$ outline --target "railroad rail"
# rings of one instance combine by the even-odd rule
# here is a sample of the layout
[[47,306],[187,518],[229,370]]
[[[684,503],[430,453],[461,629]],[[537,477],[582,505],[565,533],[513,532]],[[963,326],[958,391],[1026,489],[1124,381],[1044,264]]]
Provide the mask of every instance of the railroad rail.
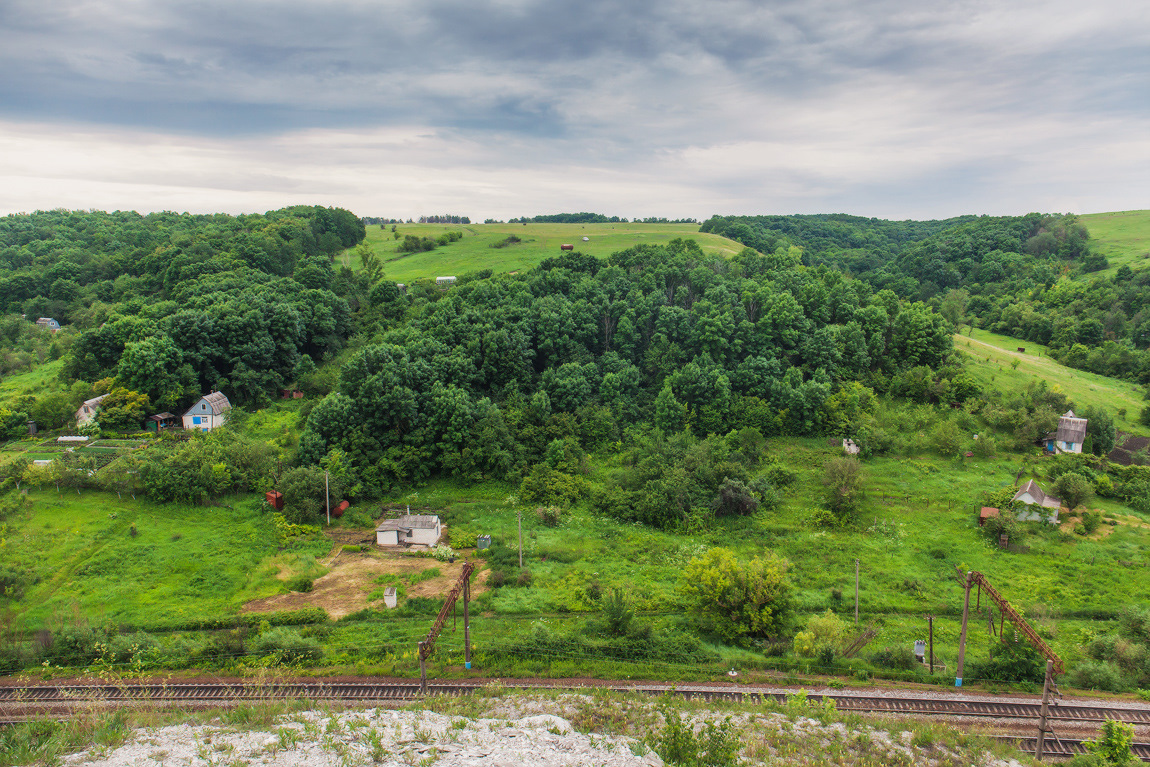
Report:
[[[325,701],[367,702],[416,699],[421,695],[418,681],[377,683],[360,682],[220,683],[130,683],[95,685],[40,685],[0,687],[0,705],[61,705],[91,703],[220,703],[295,699]],[[810,693],[806,700],[818,703],[830,699],[838,710],[914,715],[960,716],[1031,719],[1039,715],[1040,703],[1009,699],[992,701],[946,698],[922,698],[824,693]],[[784,703],[793,693],[770,688],[655,684],[597,685],[593,688],[655,695],[673,693],[679,696],[709,700],[766,700]],[[1097,722],[1113,719],[1139,725],[1150,725],[1150,708],[1124,708],[1104,705],[1070,704],[1050,706],[1051,720]],[[469,694],[485,686],[483,681],[429,682],[428,693],[455,696]],[[513,682],[501,682],[505,687],[521,689],[573,689],[581,685]]]
[[[1085,741],[1074,739],[1060,738],[1062,739],[1047,738],[1043,746],[1046,757],[1067,758],[1086,752]],[[1033,755],[1035,752],[1036,738],[1022,738],[1002,736],[998,740],[1015,743],[1020,750]],[[1150,743],[1133,743],[1132,748],[1133,755],[1144,761],[1150,761]]]

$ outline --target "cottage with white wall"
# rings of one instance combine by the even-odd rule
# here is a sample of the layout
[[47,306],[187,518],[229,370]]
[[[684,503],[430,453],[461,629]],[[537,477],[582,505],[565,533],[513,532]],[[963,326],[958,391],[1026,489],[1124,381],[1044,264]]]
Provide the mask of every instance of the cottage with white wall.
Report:
[[77,427],[81,427],[95,420],[100,407],[100,403],[109,395],[105,394],[100,396],[84,401],[80,408],[76,411],[75,416]]
[[377,545],[384,546],[410,545],[415,544],[431,546],[438,542],[442,532],[440,520],[437,515],[412,515],[408,514],[395,519],[384,520],[376,529],[377,537]]
[[221,392],[213,392],[208,395],[204,395],[191,406],[182,416],[183,428],[187,430],[197,430],[205,432],[223,425],[226,421],[227,411],[231,409],[230,403],[225,395]]
[[1059,420],[1057,431],[1046,435],[1046,450],[1054,454],[1067,453],[1081,453],[1083,443],[1086,437],[1088,419],[1078,418],[1072,410],[1068,410]]

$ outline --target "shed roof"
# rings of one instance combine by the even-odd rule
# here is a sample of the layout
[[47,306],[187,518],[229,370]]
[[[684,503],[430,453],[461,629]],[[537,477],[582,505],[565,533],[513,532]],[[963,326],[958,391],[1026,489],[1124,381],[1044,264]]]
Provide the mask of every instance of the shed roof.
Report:
[[1074,411],[1070,410],[1059,419],[1055,440],[1062,442],[1082,443],[1085,439],[1087,427],[1087,419],[1075,417]]
[[83,404],[91,408],[96,408],[109,394],[105,394],[94,398],[89,399],[84,401]]
[[148,420],[162,421],[176,418],[176,416],[171,413],[167,412],[163,412],[161,413],[155,414],[148,417]]
[[999,516],[999,509],[996,507],[982,507],[980,511],[980,518],[985,519]]
[[377,526],[376,531],[404,530],[417,529],[434,529],[439,523],[439,518],[435,515],[405,515],[396,519],[391,519],[385,520]]

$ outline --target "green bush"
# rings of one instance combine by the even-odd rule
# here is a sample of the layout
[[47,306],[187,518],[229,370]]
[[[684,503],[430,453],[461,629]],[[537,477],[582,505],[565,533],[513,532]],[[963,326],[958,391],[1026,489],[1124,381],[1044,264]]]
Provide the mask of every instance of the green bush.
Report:
[[323,659],[323,649],[315,638],[305,638],[295,629],[284,627],[276,627],[265,632],[250,642],[251,651],[261,656],[274,658],[277,663],[288,665],[293,664],[316,663]]
[[971,677],[977,679],[1008,682],[1022,682],[1026,681],[1040,683],[1044,681],[1045,673],[1045,660],[1029,642],[1021,640],[1004,639],[993,646],[993,659],[982,662],[971,663],[972,670]]
[[1108,661],[1088,660],[1078,665],[1071,674],[1071,681],[1074,686],[1083,689],[1103,690],[1113,692],[1122,692],[1129,689],[1118,666]]
[[346,544],[342,546],[342,552],[353,553],[359,553],[364,549],[359,545],[350,544]]
[[680,767],[734,767],[739,764],[740,740],[729,716],[718,724],[712,721],[705,722],[703,729],[697,733],[689,720],[685,722],[679,712],[665,702],[661,707],[664,723],[662,729],[650,738],[649,745],[666,763]]
[[877,651],[870,656],[871,663],[881,668],[900,670],[916,670],[920,665],[916,659],[912,649],[902,646],[888,646]]
[[297,575],[288,580],[286,585],[290,591],[306,593],[312,591],[314,580],[306,575]]

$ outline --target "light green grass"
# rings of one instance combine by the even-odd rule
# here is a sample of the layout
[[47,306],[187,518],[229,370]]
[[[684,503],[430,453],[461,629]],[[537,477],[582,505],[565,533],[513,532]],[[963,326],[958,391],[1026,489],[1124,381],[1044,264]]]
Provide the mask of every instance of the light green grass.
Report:
[[[498,273],[512,272],[530,268],[547,258],[561,255],[561,244],[572,244],[578,252],[604,258],[615,252],[640,244],[663,245],[676,238],[694,239],[706,253],[728,257],[742,250],[742,245],[717,235],[700,233],[695,224],[474,224],[468,225],[396,224],[400,238],[395,240],[390,227],[368,226],[366,242],[384,262],[387,279],[404,282],[490,269]],[[463,231],[463,239],[428,252],[409,254],[398,253],[398,246],[407,234],[435,238],[448,231]],[[337,256],[337,264],[357,269],[361,267],[353,250]],[[502,248],[490,247],[511,235],[518,236],[523,242]],[[590,237],[588,242],[581,241],[583,236]]]
[[[171,623],[183,619],[233,615],[246,600],[283,591],[268,564],[277,553],[277,540],[270,516],[257,495],[227,500],[234,508],[160,504],[92,491],[59,493],[48,487],[31,491],[32,511],[8,517],[7,531],[0,540],[0,558],[8,566],[31,575],[37,582],[27,587],[25,598],[15,605],[21,623],[28,631],[77,613],[95,622],[110,621],[134,624]],[[325,553],[329,544],[323,542],[315,553]],[[129,534],[134,522],[138,535]]]
[[[1139,414],[1145,405],[1142,388],[1131,383],[1064,366],[1047,357],[1048,349],[1041,345],[976,329],[969,335],[965,333],[954,336],[955,349],[968,356],[967,369],[983,388],[1001,391],[1023,391],[1032,380],[1045,380],[1050,388],[1063,392],[1080,409],[1090,406],[1103,408],[1110,412],[1119,430],[1150,437],[1150,429],[1138,422]],[[1125,419],[1119,416],[1119,409],[1126,409]],[[1019,347],[1026,348],[1026,353],[1016,352]],[[1019,363],[1016,369],[1011,366],[1016,359]]]
[[1139,210],[1081,215],[1079,219],[1087,227],[1094,249],[1108,258],[1110,265],[1109,269],[1090,276],[1111,274],[1124,264],[1136,270],[1150,265],[1150,210]]
[[22,373],[4,376],[0,381],[0,406],[6,406],[16,402],[26,396],[38,396],[49,390],[58,379],[59,374],[63,367],[63,360],[55,360],[36,366],[28,371]]

